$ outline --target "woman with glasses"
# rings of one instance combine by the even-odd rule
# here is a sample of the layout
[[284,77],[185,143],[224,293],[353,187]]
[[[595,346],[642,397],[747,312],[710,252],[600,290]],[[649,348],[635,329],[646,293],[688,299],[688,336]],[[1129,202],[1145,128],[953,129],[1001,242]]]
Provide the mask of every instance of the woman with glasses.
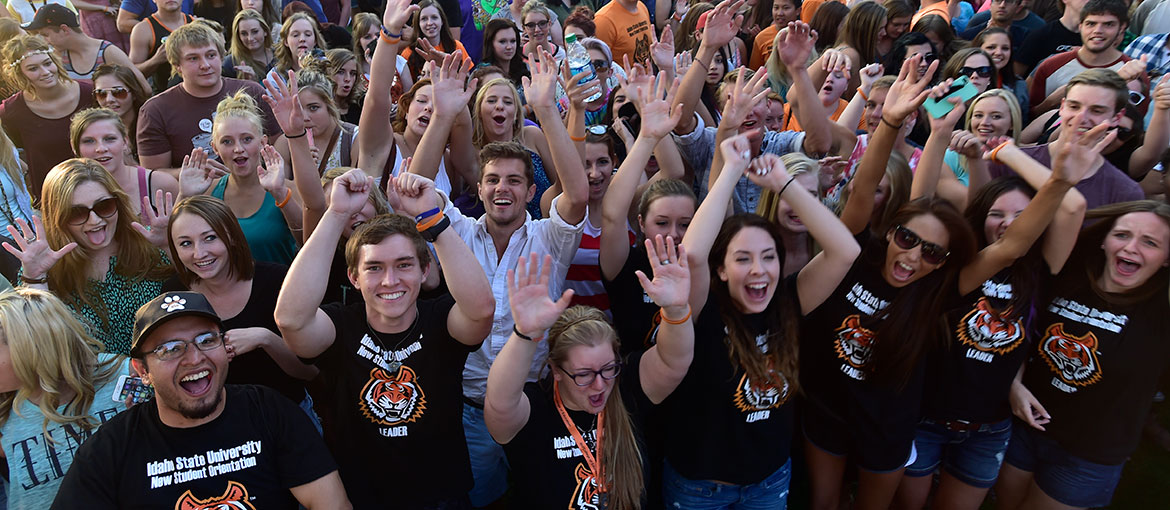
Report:
[[905,61],[915,55],[921,55],[920,64],[917,70],[919,77],[925,75],[928,66],[938,59],[937,49],[926,35],[918,32],[907,32],[895,40],[893,47],[886,55],[883,61],[884,74],[888,76],[896,76]]
[[289,349],[282,339],[274,319],[274,307],[288,267],[277,264],[253,260],[243,232],[230,208],[221,200],[207,196],[193,196],[176,203],[169,222],[169,252],[178,274],[164,285],[164,291],[190,290],[203,294],[225,324],[224,341],[232,363],[227,379],[227,384],[257,384],[273,388],[294,402],[302,405],[312,418],[311,401],[306,403],[305,382],[317,376],[316,368],[301,362]]
[[77,112],[93,106],[93,85],[88,82],[70,79],[54,50],[40,36],[24,35],[7,41],[0,52],[0,68],[6,81],[17,86],[20,91],[0,103],[0,122],[15,145],[23,150],[29,169],[27,180],[32,197],[40,197],[43,182],[52,167],[68,158],[71,153],[68,136],[70,117]]
[[261,81],[275,65],[276,57],[272,49],[271,28],[258,11],[247,9],[236,14],[231,26],[231,42],[229,53],[222,61],[223,72],[225,76],[248,80]]
[[[7,503],[9,508],[49,508],[60,486],[61,477],[46,476],[45,467],[65,473],[71,465],[77,447],[106,421],[127,407],[115,393],[119,377],[130,372],[126,357],[98,352],[103,348],[57,297],[43,290],[22,288],[0,294],[0,439],[8,466]],[[26,445],[40,443],[53,437],[57,446],[31,448]]]
[[177,180],[165,172],[150,170],[126,162],[128,151],[128,135],[120,117],[112,110],[101,108],[91,108],[78,113],[72,119],[70,131],[70,140],[76,157],[93,159],[103,166],[118,183],[119,187],[131,198],[132,210],[139,216],[145,218],[142,213],[142,207],[160,207],[154,201],[154,197],[160,193],[169,193],[176,197],[180,194]]
[[20,219],[8,231],[15,243],[3,243],[4,248],[21,260],[20,282],[27,286],[52,291],[85,323],[93,337],[102,342],[105,352],[128,355],[135,311],[160,293],[164,281],[174,273],[171,264],[159,247],[166,247],[166,227],[172,202],[170,196],[156,195],[156,202],[162,205],[157,216],[149,209],[144,211],[151,221],[138,223],[129,198],[109,173],[95,161],[81,158],[67,160],[52,169],[46,179],[42,199],[43,218],[34,216],[32,225]]
[[[96,69],[93,76],[93,97],[97,106],[109,109],[118,114],[128,132],[136,135],[138,115],[141,107],[150,97],[149,89],[144,87],[136,80],[133,68],[111,64],[103,64]],[[137,162],[137,136],[130,136],[128,140],[130,157],[133,162]]]
[[1015,96],[1022,112],[1029,112],[1029,97],[1026,83],[1024,79],[1017,76],[1014,69],[1013,49],[1011,37],[1007,30],[997,27],[988,27],[979,33],[972,41],[972,46],[980,48],[989,55],[995,70],[995,78],[990,86],[997,88],[1003,88],[1012,92]]
[[566,56],[564,49],[553,42],[550,36],[551,30],[551,20],[553,16],[550,10],[538,1],[528,1],[524,6],[521,12],[521,25],[527,40],[523,47],[523,54],[527,60],[541,49],[547,51],[558,62],[562,61]]
[[[887,224],[870,229],[874,191],[905,120],[930,96],[942,97],[950,83],[930,89],[929,82],[938,62],[930,64],[925,77],[915,72],[922,57],[915,56],[905,62],[887,96],[881,118],[853,181],[854,189],[840,217],[863,248],[849,273],[826,301],[806,318],[801,355],[801,382],[807,397],[803,426],[815,508],[837,508],[846,461],[850,460],[860,468],[856,508],[887,508],[893,500],[907,462],[913,457],[913,445],[925,381],[927,358],[944,326],[931,320],[960,305],[960,296],[967,295],[1023,255],[1048,223],[1065,193],[1076,180],[1064,174],[1049,180],[1016,223],[1005,235],[976,254],[976,239],[969,225],[948,201],[933,197],[940,172],[921,169],[915,174],[912,188],[919,197],[898,209]],[[953,125],[964,111],[957,107],[944,120]],[[930,157],[942,158],[942,150],[936,146]]]
[[[555,303],[548,295],[551,256],[521,258],[514,275],[509,274],[508,289],[515,325],[513,334],[497,356],[489,372],[484,409],[486,426],[494,439],[503,446],[516,482],[513,498],[516,508],[603,508],[629,510],[641,508],[646,488],[643,461],[644,443],[640,433],[651,408],[668,397],[683,379],[694,355],[694,333],[687,304],[690,280],[685,250],[660,238],[646,242],[648,254],[660,268],[652,280],[640,274],[641,285],[659,308],[663,318],[657,345],[621,358],[620,339],[602,311],[586,306],[567,307],[573,291],[567,290]],[[549,375],[537,383],[525,383],[525,373],[537,352],[538,343],[547,337]]]
[[423,69],[426,62],[440,63],[446,55],[459,52],[463,60],[470,60],[466,49],[461,42],[454,38],[446,15],[436,0],[423,0],[417,4],[420,9],[415,12],[411,26],[411,37],[405,40],[406,48],[401,55],[407,62],[407,66],[413,79],[417,81],[423,78]]
[[940,80],[957,79],[962,76],[966,76],[975,87],[980,94],[992,87],[992,78],[996,72],[992,64],[991,56],[978,47],[969,47],[958,51],[948,60],[943,69]]

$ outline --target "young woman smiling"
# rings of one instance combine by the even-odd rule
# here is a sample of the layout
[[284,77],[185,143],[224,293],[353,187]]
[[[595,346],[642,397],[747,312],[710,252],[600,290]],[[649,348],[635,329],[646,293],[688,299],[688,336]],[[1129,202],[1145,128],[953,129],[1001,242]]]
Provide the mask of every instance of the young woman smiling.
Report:
[[157,207],[162,204],[153,204],[153,197],[160,192],[170,193],[177,197],[179,193],[178,182],[169,174],[146,169],[140,166],[126,164],[128,149],[128,138],[125,126],[116,112],[105,108],[91,108],[74,115],[70,126],[70,141],[76,157],[93,159],[103,166],[111,175],[121,188],[131,199],[132,210],[141,217],[142,207]]
[[972,45],[980,48],[989,55],[996,72],[992,87],[1007,89],[1014,94],[1022,112],[1029,112],[1029,97],[1026,81],[1015,74],[1014,66],[1012,41],[1007,30],[997,27],[989,27],[978,34],[972,41]]
[[125,355],[129,353],[135,311],[160,293],[163,281],[174,272],[160,247],[166,246],[166,227],[172,203],[171,195],[156,194],[156,203],[162,204],[156,217],[150,209],[144,210],[150,230],[132,219],[137,218],[125,193],[109,173],[98,162],[88,159],[70,159],[54,167],[46,178],[42,200],[43,224],[41,217],[34,217],[32,226],[20,218],[16,221],[18,228],[8,227],[15,244],[4,243],[3,247],[22,261],[20,280],[26,285],[53,291],[88,326],[92,335],[104,344],[106,352]]
[[539,1],[528,1],[524,6],[521,12],[521,25],[528,40],[523,47],[523,54],[527,60],[541,49],[545,50],[559,62],[565,58],[564,49],[556,44],[550,36],[552,31],[551,20],[553,16],[551,11]]
[[408,47],[401,53],[414,80],[421,80],[425,62],[441,62],[446,55],[460,52],[464,60],[471,60],[464,45],[452,36],[449,22],[440,5],[434,0],[423,0],[418,3],[419,9],[413,18],[411,38],[408,42]]
[[248,80],[261,81],[275,65],[276,57],[272,49],[271,28],[258,11],[247,9],[236,14],[232,24],[230,54],[223,59],[222,65],[225,76]]

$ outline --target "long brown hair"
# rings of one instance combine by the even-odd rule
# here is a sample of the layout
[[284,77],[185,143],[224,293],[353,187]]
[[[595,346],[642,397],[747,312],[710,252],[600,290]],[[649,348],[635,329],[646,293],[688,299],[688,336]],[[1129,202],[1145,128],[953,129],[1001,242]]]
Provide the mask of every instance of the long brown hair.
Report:
[[278,40],[274,42],[276,47],[275,52],[276,61],[277,61],[275,68],[282,76],[286,76],[287,71],[294,68],[294,62],[298,57],[288,47],[286,41],[294,23],[301,20],[308,21],[313,29],[315,37],[315,48],[323,51],[328,48],[325,42],[319,26],[316,19],[302,12],[298,12],[286,18],[282,24]]
[[24,59],[30,57],[35,53],[47,55],[56,67],[56,74],[59,84],[68,84],[74,81],[67,73],[60,59],[53,49],[42,37],[35,35],[21,35],[4,44],[2,50],[3,62],[0,62],[0,68],[3,72],[3,77],[11,84],[15,85],[30,99],[36,100],[36,88],[24,73],[21,66]]
[[1110,302],[1122,304],[1130,304],[1154,298],[1156,294],[1167,295],[1167,286],[1170,281],[1169,270],[1164,266],[1139,287],[1122,295],[1108,293],[1097,284],[1104,270],[1106,258],[1101,246],[1118,219],[1127,214],[1139,212],[1148,212],[1156,215],[1170,227],[1170,205],[1155,200],[1141,200],[1112,204],[1093,209],[1086,213],[1086,219],[1097,220],[1081,231],[1070,261],[1077,260],[1084,264],[1084,273],[1090,280],[1095,293]]
[[740,232],[747,228],[758,228],[765,231],[774,241],[781,269],[784,264],[785,252],[778,226],[754,214],[742,213],[731,216],[724,221],[713,243],[708,259],[711,275],[710,292],[718,304],[720,315],[727,330],[726,340],[732,365],[741,367],[754,383],[763,384],[768,381],[778,388],[788,388],[789,395],[798,390],[798,324],[800,319],[794,302],[787,294],[777,291],[762,314],[766,325],[766,352],[762,352],[757,340],[757,333],[750,328],[743,313],[738,310],[730,294],[728,284],[717,276],[727,254],[731,240]]
[[[846,16],[836,40],[836,46],[846,45],[858,51],[862,62],[856,64],[860,67],[876,61],[878,56],[877,43],[877,37],[881,29],[885,27],[888,20],[886,8],[877,2],[861,2],[854,6]],[[860,72],[859,68],[853,72]]]
[[237,281],[251,280],[254,276],[255,265],[248,243],[235,215],[223,200],[207,195],[197,195],[185,198],[175,205],[168,223],[168,246],[175,269],[181,282],[188,288],[202,280],[181,262],[175,243],[173,226],[177,219],[186,214],[196,216],[206,221],[228,250],[229,275]]
[[[606,477],[601,480],[599,472],[594,474],[600,484],[605,486],[609,499],[609,510],[639,509],[644,485],[641,453],[635,436],[631,417],[622,400],[616,380],[604,407],[605,419],[603,425],[605,446],[598,461]],[[565,362],[570,350],[578,346],[592,347],[608,343],[612,349],[615,359],[620,359],[620,342],[613,327],[601,311],[593,307],[578,305],[566,309],[549,330],[549,348],[548,365],[559,366]]]
[[[240,25],[247,20],[253,20],[259,23],[261,29],[264,33],[262,45],[266,50],[272,46],[272,38],[270,25],[259,12],[251,9],[246,9],[238,12],[233,20],[230,39],[232,43],[230,47],[230,54],[237,65],[248,65],[255,70],[260,80],[264,78],[262,71],[267,68],[267,62],[259,62],[252,55],[251,51],[246,48],[240,36]],[[266,9],[269,2],[265,1]]]

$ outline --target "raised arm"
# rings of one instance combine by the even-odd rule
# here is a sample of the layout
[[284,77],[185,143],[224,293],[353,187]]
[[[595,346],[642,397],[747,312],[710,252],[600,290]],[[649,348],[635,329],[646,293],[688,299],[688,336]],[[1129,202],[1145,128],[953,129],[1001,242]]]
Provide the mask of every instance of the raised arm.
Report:
[[[722,120],[717,130],[715,143],[719,144],[728,139],[737,135],[741,125],[745,122],[747,117],[761,102],[766,101],[768,91],[766,87],[767,73],[760,70],[753,75],[751,79],[745,79],[744,68],[740,68],[735,81],[724,105]],[[723,167],[722,151],[716,151],[713,160],[708,178],[708,186],[713,185],[718,179]]]
[[[468,76],[471,66],[471,60],[464,60],[460,50],[443,58],[441,65],[427,64],[430,69],[429,74],[432,78],[432,99],[434,106],[432,118],[419,142],[413,157],[412,171],[430,180],[436,180],[452,132],[456,123],[462,120],[469,123],[470,119],[467,105],[475,90],[477,79],[468,82]],[[460,176],[464,182],[472,183],[476,182],[474,165],[466,165],[468,155],[474,157],[475,151],[470,143],[451,153],[462,152],[464,157],[460,161]]]
[[532,78],[524,77],[523,82],[526,97],[538,119],[544,136],[547,140],[557,174],[557,182],[561,185],[562,197],[557,202],[558,214],[567,222],[572,225],[578,224],[584,219],[588,203],[588,185],[582,160],[564,124],[557,109],[555,96],[558,79],[558,66],[554,58],[542,48],[532,67]]
[[690,272],[684,248],[680,244],[676,250],[674,240],[657,235],[655,240],[646,239],[645,244],[649,262],[654,268],[654,277],[651,281],[641,270],[635,273],[646,294],[661,308],[656,344],[647,350],[640,360],[640,380],[644,394],[655,404],[660,403],[674,391],[686,375],[694,356],[694,328],[691,319],[692,314],[688,304],[690,289]]
[[[1107,131],[1108,125],[1103,123],[1084,133],[1078,133],[1072,130],[1062,134],[1061,140],[1049,146],[1053,159],[1053,171],[1018,218],[1014,220],[1001,237],[979,252],[973,261],[960,271],[959,290],[962,295],[974,290],[985,281],[1026,253],[1049,225],[1068,191],[1093,168],[1101,150],[1116,137],[1115,131]],[[1000,159],[1013,168],[1037,163],[1008,141],[987,155],[993,159]],[[1070,232],[1056,232],[1056,236],[1070,237],[1075,241],[1077,229]],[[1058,262],[1061,267],[1067,256],[1067,251]],[[1072,245],[1070,241],[1066,246],[1070,252]],[[1081,112],[1073,122],[1080,121]],[[1083,219],[1083,204],[1080,213]]]
[[317,170],[317,166],[312,157],[312,147],[308,140],[303,111],[298,95],[298,85],[295,72],[289,71],[287,81],[264,79],[264,85],[267,91],[263,98],[270,106],[287,142],[293,174],[293,182],[300,200],[302,231],[301,241],[306,243],[327,209],[327,203]]
[[[806,64],[813,51],[818,34],[805,23],[796,21],[791,23],[777,34],[774,51],[785,65],[792,80],[792,85],[787,95],[797,118],[805,133],[803,151],[817,158],[830,150],[832,143],[831,123],[817,94],[817,88],[811,80]],[[823,82],[824,77],[816,84]],[[848,72],[849,66],[844,69]]]
[[542,266],[537,254],[533,253],[528,257],[520,257],[516,267],[507,271],[508,295],[514,321],[514,331],[498,354],[489,371],[484,406],[484,419],[489,432],[499,444],[508,444],[528,421],[530,413],[530,403],[523,390],[529,368],[538,349],[539,342],[544,340],[548,330],[567,307],[573,294],[573,290],[566,290],[555,303],[548,295],[549,282],[552,263],[552,255],[545,255]]
[[736,36],[743,21],[743,15],[738,13],[745,0],[724,0],[708,13],[707,24],[702,36],[701,43],[694,56],[695,63],[690,68],[680,84],[678,100],[682,105],[682,117],[675,129],[676,134],[683,135],[694,131],[696,124],[694,113],[696,106],[699,102],[705,81],[708,68],[718,49],[726,45]]
[[[447,319],[447,328],[453,338],[466,345],[479,345],[489,333],[495,309],[495,303],[491,288],[480,264],[467,262],[475,260],[475,256],[453,228],[443,228],[432,243],[438,264],[432,264],[427,271],[434,271],[437,267],[441,268],[449,292],[456,302]],[[406,214],[417,217],[422,216],[420,223],[429,222],[436,215],[442,215],[442,212],[427,214],[441,202],[433,181],[411,171],[412,163],[394,180],[394,187],[402,208]],[[439,226],[450,223],[446,218],[440,220]]]
[[930,80],[938,66],[938,61],[933,61],[924,76],[918,77],[917,68],[923,56],[915,55],[904,62],[897,79],[888,92],[881,121],[871,136],[865,153],[862,157],[852,181],[853,188],[840,218],[855,236],[867,228],[873,211],[875,190],[885,172],[886,165],[905,119],[919,108],[930,92]]
[[860,248],[852,235],[840,220],[814,196],[800,185],[790,186],[795,178],[788,173],[781,158],[773,154],[764,154],[752,162],[752,167],[747,173],[750,180],[760,186],[777,192],[781,199],[790,205],[822,250],[797,275],[797,290],[803,315],[809,313],[829,297],[849,271],[860,252]]
[[364,101],[362,113],[359,122],[358,140],[359,152],[356,164],[372,176],[380,176],[390,154],[394,143],[393,132],[388,114],[392,106],[390,91],[396,74],[396,59],[404,25],[418,8],[408,0],[387,0],[382,21],[383,34],[389,33],[400,37],[388,39],[386,35],[379,35],[381,40],[375,49],[371,62],[370,80]]
[[856,131],[859,125],[874,82],[883,75],[884,68],[881,64],[873,63],[864,67],[858,72],[859,84],[856,94],[851,98],[841,116],[837,118],[836,125],[846,129],[851,133]]
[[364,206],[373,185],[373,178],[367,176],[359,169],[353,169],[334,180],[331,192],[329,209],[318,224],[316,229],[296,255],[283,283],[275,309],[275,319],[283,338],[293,353],[302,358],[313,358],[324,352],[335,341],[336,331],[331,320],[319,306],[326,291],[329,269],[345,224],[351,221],[350,217]]
[[710,273],[708,265],[708,258],[711,248],[729,209],[731,196],[736,184],[749,164],[751,152],[751,146],[746,133],[724,140],[720,145],[725,168],[719,179],[710,187],[708,195],[700,205],[689,226],[684,240],[691,274],[691,292],[689,302],[693,310],[701,310],[707,301],[710,282]]
[[1133,152],[1130,158],[1127,173],[1136,180],[1143,179],[1159,160],[1165,150],[1170,144],[1170,79],[1170,75],[1163,75],[1152,92],[1154,111],[1143,139],[1143,144]]

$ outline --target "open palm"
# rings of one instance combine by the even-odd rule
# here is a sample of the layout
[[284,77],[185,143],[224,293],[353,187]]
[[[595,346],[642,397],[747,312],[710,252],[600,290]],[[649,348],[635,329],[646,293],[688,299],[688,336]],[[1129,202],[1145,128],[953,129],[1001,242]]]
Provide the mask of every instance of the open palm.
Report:
[[566,290],[557,301],[553,301],[548,294],[550,274],[553,263],[551,255],[545,255],[542,265],[538,254],[532,253],[528,258],[520,257],[516,269],[507,271],[507,279],[510,305],[516,330],[534,338],[549,329],[567,307],[573,294],[573,290]]
[[668,238],[664,241],[663,236],[657,235],[654,240],[647,239],[645,242],[648,259],[654,270],[654,279],[650,279],[641,271],[635,272],[645,292],[659,307],[666,308],[686,306],[688,302],[690,289],[690,273],[683,245],[675,245],[673,238]]

